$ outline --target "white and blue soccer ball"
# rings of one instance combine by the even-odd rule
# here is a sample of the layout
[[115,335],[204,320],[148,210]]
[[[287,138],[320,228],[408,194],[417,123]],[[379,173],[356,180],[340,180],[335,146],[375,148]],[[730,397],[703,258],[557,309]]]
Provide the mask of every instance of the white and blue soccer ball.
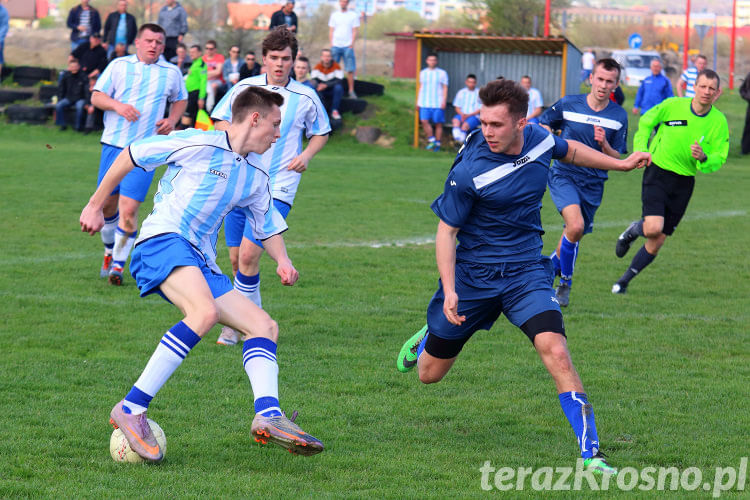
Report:
[[[123,432],[120,428],[116,428],[112,433],[110,440],[110,454],[115,462],[139,463],[144,462],[144,459],[132,450]],[[162,428],[154,420],[147,419],[149,425],[156,439],[163,454],[166,455],[167,444],[166,440],[166,436]]]

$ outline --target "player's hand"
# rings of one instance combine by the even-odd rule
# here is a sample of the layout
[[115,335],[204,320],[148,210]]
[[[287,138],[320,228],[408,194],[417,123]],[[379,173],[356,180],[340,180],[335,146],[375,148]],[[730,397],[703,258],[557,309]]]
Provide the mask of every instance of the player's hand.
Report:
[[88,203],[84,208],[80,216],[79,222],[80,222],[82,232],[86,232],[93,235],[103,227],[104,223],[104,217],[101,209],[94,208]]
[[138,120],[140,116],[138,109],[131,105],[123,103],[119,103],[115,108],[115,112],[116,112],[130,122],[134,122]]
[[690,146],[691,152],[691,156],[695,159],[699,161],[704,161],[706,157],[706,156],[700,144],[697,141]]
[[204,109],[205,105],[205,100],[203,99],[199,99],[197,104],[199,109]]
[[600,144],[600,146],[604,147],[604,144],[607,143],[606,134],[603,128],[598,126],[594,125],[594,138],[596,142]]
[[291,260],[287,260],[279,263],[276,270],[277,273],[281,279],[281,283],[286,286],[291,286],[295,284],[299,277],[299,274],[292,264]]
[[454,292],[445,293],[445,297],[443,307],[443,311],[446,318],[450,323],[459,326],[465,321],[466,317],[463,315],[459,316],[457,312],[458,304],[458,295]]
[[628,171],[632,170],[636,168],[642,168],[646,166],[651,164],[651,157],[650,153],[646,152],[635,152],[626,158],[620,161],[623,168],[619,169],[623,171]]
[[168,118],[164,118],[156,122],[156,133],[160,135],[167,135],[174,130],[174,126]]
[[309,162],[309,158],[303,153],[296,157],[292,160],[287,168],[288,170],[292,170],[300,173],[304,172],[307,168]]

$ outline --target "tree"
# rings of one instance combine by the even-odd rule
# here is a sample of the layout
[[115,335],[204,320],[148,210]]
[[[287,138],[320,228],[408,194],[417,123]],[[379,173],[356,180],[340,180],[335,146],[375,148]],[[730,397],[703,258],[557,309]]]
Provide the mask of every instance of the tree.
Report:
[[[385,38],[385,34],[391,32],[409,32],[422,29],[428,24],[417,12],[403,8],[380,11],[367,19],[367,36],[369,39],[378,40]],[[364,27],[363,23],[360,28],[360,34]]]
[[[489,31],[502,35],[511,36],[534,36],[534,19],[537,18],[538,36],[543,32],[545,5],[545,0],[469,0],[472,7],[486,12],[485,17]],[[569,2],[565,0],[557,0],[552,2],[555,7],[566,6]]]

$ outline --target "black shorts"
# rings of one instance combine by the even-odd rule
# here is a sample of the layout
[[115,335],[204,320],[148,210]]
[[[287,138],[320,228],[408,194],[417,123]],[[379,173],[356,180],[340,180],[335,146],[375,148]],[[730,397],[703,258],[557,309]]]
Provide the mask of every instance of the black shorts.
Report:
[[642,216],[660,216],[664,218],[664,226],[662,232],[666,235],[671,235],[685,213],[694,188],[695,176],[684,176],[661,168],[653,164],[645,169],[642,182]]
[[185,114],[190,117],[193,122],[194,122],[197,115],[199,109],[198,105],[200,90],[195,90],[188,93],[188,100],[186,109]]

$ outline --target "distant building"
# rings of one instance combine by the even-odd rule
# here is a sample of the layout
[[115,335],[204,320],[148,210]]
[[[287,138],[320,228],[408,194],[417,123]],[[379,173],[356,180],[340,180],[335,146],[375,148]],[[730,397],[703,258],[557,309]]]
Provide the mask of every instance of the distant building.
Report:
[[568,25],[575,22],[589,24],[652,24],[653,15],[648,7],[644,6],[636,6],[629,9],[601,8],[583,7],[578,6],[553,9],[553,14],[557,19],[558,23]]
[[229,17],[227,24],[237,29],[267,30],[270,24],[271,16],[283,6],[279,3],[246,3],[232,2],[227,4],[227,8]]

